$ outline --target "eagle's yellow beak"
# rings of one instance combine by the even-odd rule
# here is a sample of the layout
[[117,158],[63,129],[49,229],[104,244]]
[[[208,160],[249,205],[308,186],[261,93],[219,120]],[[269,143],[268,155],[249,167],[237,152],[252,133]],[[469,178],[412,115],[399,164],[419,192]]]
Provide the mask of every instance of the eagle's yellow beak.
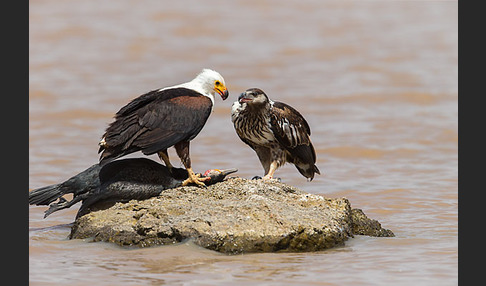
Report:
[[229,95],[229,93],[226,87],[223,86],[223,88],[217,88],[216,90],[220,95],[223,100],[227,99],[227,98]]
[[218,93],[219,93],[222,99],[225,100],[229,95],[229,93],[225,85],[217,81],[215,84],[214,90]]

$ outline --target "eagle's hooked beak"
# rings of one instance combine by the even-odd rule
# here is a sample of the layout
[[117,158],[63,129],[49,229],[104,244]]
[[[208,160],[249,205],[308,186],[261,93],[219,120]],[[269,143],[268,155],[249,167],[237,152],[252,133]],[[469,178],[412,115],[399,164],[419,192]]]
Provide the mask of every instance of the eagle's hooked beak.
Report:
[[229,94],[229,93],[226,87],[224,86],[220,87],[222,88],[216,88],[216,90],[220,95],[223,100],[226,100],[228,98]]
[[253,100],[253,97],[246,92],[242,92],[238,98],[238,100],[240,104],[245,102],[249,102]]

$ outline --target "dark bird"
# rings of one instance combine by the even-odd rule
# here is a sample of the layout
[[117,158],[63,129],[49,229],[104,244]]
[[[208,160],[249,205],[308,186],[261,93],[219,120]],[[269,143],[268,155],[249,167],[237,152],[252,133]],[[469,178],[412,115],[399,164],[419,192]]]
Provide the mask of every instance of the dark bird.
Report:
[[300,173],[311,181],[314,177],[315,173],[320,174],[319,168],[315,165],[316,160],[316,156],[314,148],[310,139],[311,130],[308,124],[302,115],[294,108],[284,103],[270,100],[266,94],[260,89],[256,88],[251,88],[242,93],[236,102],[232,104],[231,116],[234,127],[239,138],[256,152],[261,163],[264,169],[264,175],[263,180],[272,179],[276,170],[287,162],[294,164]]
[[[81,201],[82,203],[77,216],[87,213],[91,206],[101,203],[108,203],[125,202],[133,199],[142,200],[159,195],[163,190],[182,186],[183,181],[189,177],[185,169],[175,167],[171,170],[167,167],[147,158],[131,158],[117,160],[108,163],[102,167],[97,163],[62,183],[39,188],[29,192],[29,205],[49,205],[49,209],[45,210],[45,217],[55,212],[69,207]],[[212,169],[203,173],[207,178],[204,183],[208,186],[224,180],[226,176],[237,171],[237,169],[220,170]],[[72,201],[67,201],[63,196],[69,194],[73,194]]]
[[92,191],[100,186],[99,174],[101,167],[98,163],[91,166],[91,167],[61,183],[47,186],[36,189],[29,192],[29,205],[48,205],[57,200],[58,199],[65,200],[61,196],[72,193],[75,197]]
[[224,101],[229,95],[223,78],[218,72],[208,69],[204,69],[192,81],[174,86],[151,91],[136,98],[120,109],[115,115],[115,121],[110,124],[99,143],[100,162],[101,166],[119,157],[139,151],[146,155],[157,154],[169,169],[173,169],[168,156],[167,149],[173,146],[188,173],[188,178],[182,185],[193,183],[203,187],[205,178],[197,177],[192,169],[189,151],[190,141],[196,137],[204,126],[212,111],[214,103],[214,95],[219,94]]

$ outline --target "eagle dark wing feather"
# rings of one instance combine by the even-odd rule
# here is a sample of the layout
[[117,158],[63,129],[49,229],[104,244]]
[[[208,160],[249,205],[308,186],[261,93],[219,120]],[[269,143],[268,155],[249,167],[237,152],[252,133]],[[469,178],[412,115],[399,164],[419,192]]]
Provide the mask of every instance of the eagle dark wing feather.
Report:
[[164,90],[152,91],[133,100],[117,112],[115,120],[107,129],[104,135],[105,144],[100,146],[101,161],[119,157],[133,152],[140,151],[147,155],[166,149],[183,140],[190,141],[200,132],[209,117],[212,107],[211,99],[185,87]]
[[134,99],[124,106],[115,114],[115,118],[126,116],[134,112],[143,106],[144,106],[151,102],[155,99],[162,97],[167,97],[167,94],[160,90],[153,90],[151,91],[146,93]]
[[294,148],[299,145],[309,145],[310,141],[309,137],[311,132],[308,124],[302,115],[296,110],[287,104],[279,102],[274,102],[273,108],[271,110],[271,122],[272,130],[277,140],[286,148]]
[[314,172],[320,174],[319,169],[315,166],[316,158],[315,150],[310,139],[311,130],[308,124],[302,115],[295,109],[284,103],[278,102],[274,102],[273,107],[271,110],[271,127],[275,137],[280,144],[289,152],[290,156],[287,156],[287,160],[296,166],[300,173],[311,180],[314,176]]

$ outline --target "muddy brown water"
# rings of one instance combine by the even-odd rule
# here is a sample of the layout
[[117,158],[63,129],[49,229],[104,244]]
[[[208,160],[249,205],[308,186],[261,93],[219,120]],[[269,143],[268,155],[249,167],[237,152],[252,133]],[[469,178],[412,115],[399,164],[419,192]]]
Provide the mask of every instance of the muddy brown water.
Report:
[[[309,192],[329,197],[347,197],[352,204],[396,233],[395,238],[375,238],[355,236],[342,247],[314,253],[281,253],[228,256],[196,247],[190,241],[175,245],[138,249],[123,248],[110,244],[67,239],[78,205],[42,219],[45,207],[29,206],[29,279],[32,285],[112,285],[116,284],[151,285],[394,285],[452,285],[458,284],[458,103],[458,58],[457,1],[377,1],[365,2],[309,1],[62,1],[47,0],[29,2],[29,189],[63,181],[97,162],[97,143],[116,111],[134,97],[150,90],[190,80],[204,67],[213,68],[224,76],[231,94],[227,101],[216,98],[214,111],[204,129],[191,145],[191,156],[196,172],[212,168],[239,168],[237,175],[248,178],[263,172],[255,153],[238,139],[230,121],[230,105],[242,91],[251,87],[260,87],[274,100],[286,102],[299,110],[310,124],[321,175],[309,183],[290,164],[276,171],[283,181]],[[170,156],[177,162],[175,152],[171,150]]]

